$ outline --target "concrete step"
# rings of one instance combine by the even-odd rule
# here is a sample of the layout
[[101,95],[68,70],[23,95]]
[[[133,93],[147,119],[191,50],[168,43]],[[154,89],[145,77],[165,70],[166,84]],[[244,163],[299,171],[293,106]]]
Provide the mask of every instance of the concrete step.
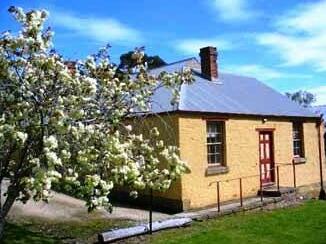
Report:
[[291,187],[280,187],[280,189],[276,189],[278,188],[274,186],[269,186],[271,187],[265,187],[262,189],[262,193],[259,189],[257,195],[260,196],[261,196],[261,194],[265,197],[281,197],[283,195],[290,194],[295,192],[295,188]]

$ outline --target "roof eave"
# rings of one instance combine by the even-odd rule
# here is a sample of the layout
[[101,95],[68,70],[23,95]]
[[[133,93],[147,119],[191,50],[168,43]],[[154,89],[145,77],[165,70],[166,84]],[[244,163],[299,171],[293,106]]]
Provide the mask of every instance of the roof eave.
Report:
[[320,120],[320,118],[318,115],[314,116],[291,115],[283,115],[263,114],[259,114],[231,113],[219,112],[201,111],[197,111],[181,110],[177,109],[175,110],[167,111],[156,113],[151,113],[161,115],[166,114],[184,114],[205,115],[212,115],[212,116],[216,115],[226,117],[224,116],[233,117],[249,117],[254,118],[252,117],[261,118],[283,118],[291,120]]

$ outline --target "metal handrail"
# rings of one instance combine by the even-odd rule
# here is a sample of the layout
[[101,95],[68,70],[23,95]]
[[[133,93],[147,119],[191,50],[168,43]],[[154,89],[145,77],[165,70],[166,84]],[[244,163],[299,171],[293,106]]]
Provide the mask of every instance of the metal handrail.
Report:
[[[210,186],[215,183],[220,182],[220,183],[224,182],[228,182],[236,180],[239,180],[240,178],[244,179],[257,177],[261,175],[259,174],[255,174],[257,175],[252,175],[240,177],[234,178],[223,180],[219,180],[210,182],[209,185]],[[271,171],[277,169],[277,167],[280,167],[293,165],[293,163],[282,164],[281,163],[277,164],[274,164],[277,166],[266,171]]]
[[[243,207],[243,195],[242,184],[242,180],[259,176],[260,182],[260,192],[261,202],[263,202],[263,194],[262,190],[263,188],[262,179],[262,175],[261,168],[259,174],[246,176],[223,180],[210,182],[209,185],[210,186],[215,183],[216,183],[217,191],[217,202],[218,212],[220,212],[220,183],[225,182],[229,182],[237,180],[239,180],[239,186],[240,206]],[[278,192],[280,188],[279,173],[279,168],[285,166],[293,166],[293,178],[294,188],[296,188],[296,177],[295,164],[293,159],[291,163],[282,163],[274,164],[277,166],[263,172],[265,173],[269,171],[275,171],[276,168],[277,178],[276,176],[277,182],[277,186]]]
[[279,163],[275,165],[288,166],[294,164],[292,163],[294,162],[290,163]]

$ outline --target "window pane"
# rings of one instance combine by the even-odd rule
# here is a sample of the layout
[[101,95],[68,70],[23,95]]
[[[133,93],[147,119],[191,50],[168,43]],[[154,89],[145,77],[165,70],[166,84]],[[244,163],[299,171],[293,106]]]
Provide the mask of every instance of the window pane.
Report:
[[270,152],[269,143],[266,143],[265,145],[266,155],[266,159],[269,159],[270,157]]
[[216,153],[216,145],[214,144],[212,145],[208,145],[207,149],[208,147],[208,153],[211,154]]
[[216,154],[216,163],[221,163],[222,161],[222,159],[221,154]]
[[215,155],[213,153],[211,156],[212,159],[211,160],[212,163],[215,163],[216,159],[215,160]]
[[294,144],[295,149],[296,148],[300,148],[301,146],[301,141],[295,141],[293,142]]
[[208,137],[207,139],[207,143],[216,143],[217,142],[217,138],[215,137]]
[[270,175],[271,171],[270,173],[271,168],[270,170],[270,164],[266,164],[266,177],[269,178],[270,178]]
[[293,138],[296,139],[300,139],[299,131],[293,131]]
[[214,163],[214,155],[210,154],[212,155],[208,155],[208,163]]
[[222,133],[218,133],[216,136],[217,143],[218,142],[222,142],[223,138],[223,134]]
[[264,159],[264,144],[262,143],[260,143],[260,158],[263,159]]
[[219,133],[223,133],[223,126],[222,122],[218,122],[217,125],[217,132]]

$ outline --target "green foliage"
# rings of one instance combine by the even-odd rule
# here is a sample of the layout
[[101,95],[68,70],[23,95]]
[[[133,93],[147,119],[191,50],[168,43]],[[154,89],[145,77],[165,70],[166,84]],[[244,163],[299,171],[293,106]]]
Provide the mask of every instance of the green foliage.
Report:
[[[134,67],[137,65],[137,59],[136,61],[133,57],[134,53],[133,51],[128,51],[130,52],[125,53],[120,56],[120,62],[119,67],[120,69]],[[149,56],[146,54],[145,53],[143,60],[145,62],[146,62],[149,69],[156,68],[161,66],[166,65],[166,63],[162,58],[157,55],[153,56]]]
[[311,105],[312,103],[316,101],[315,95],[307,91],[303,91],[302,90],[292,93],[287,92],[285,93],[287,97],[289,97],[292,101],[296,102],[300,105],[306,107],[312,106]]

